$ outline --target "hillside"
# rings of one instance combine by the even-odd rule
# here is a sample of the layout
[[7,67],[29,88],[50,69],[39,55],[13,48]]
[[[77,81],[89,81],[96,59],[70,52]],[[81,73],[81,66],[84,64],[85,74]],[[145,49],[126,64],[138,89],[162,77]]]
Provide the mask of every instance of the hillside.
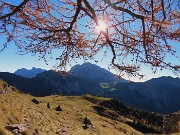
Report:
[[110,85],[108,86],[107,84],[105,85],[109,87],[104,87],[104,96],[111,97],[121,101],[126,104],[134,107],[143,109],[148,110],[154,112],[158,112],[164,114],[172,113],[180,110],[180,97],[179,99],[180,93],[180,78],[165,77],[155,78],[145,82],[141,82],[129,84],[115,83],[114,85]]
[[[180,119],[179,115],[171,115],[171,116],[166,117],[162,115],[132,109],[115,100],[101,97],[97,97],[89,95],[79,96],[69,96],[53,95],[45,97],[34,97],[27,94],[19,93],[14,87],[8,86],[9,85],[0,79],[1,92],[0,97],[0,135],[11,135],[12,133],[16,135],[82,135],[126,135],[124,134],[130,135],[134,134],[139,135],[149,133],[164,133],[177,132],[178,130],[176,126],[177,123]],[[169,123],[168,128],[166,123]],[[174,116],[177,118],[173,120]],[[147,125],[144,124],[146,121]],[[165,123],[161,123],[165,121]]]
[[[137,134],[142,134],[126,124],[122,122],[116,121],[105,117],[101,117],[92,107],[97,105],[89,101],[82,97],[77,97],[54,95],[46,97],[36,98],[40,103],[38,104],[33,103],[32,100],[34,97],[26,94],[20,93],[13,91],[6,93],[0,95],[0,117],[1,115],[0,124],[0,135],[7,135],[10,131],[8,132],[4,127],[8,128],[7,124],[8,125],[20,124],[18,126],[24,126],[22,130],[23,135],[29,135],[33,133],[39,135],[53,135],[57,134],[62,135],[86,135],[90,134],[96,135],[100,134],[109,135],[112,133],[115,135],[119,135],[119,133],[125,134],[125,132],[128,134],[136,133]],[[93,125],[84,125],[84,119],[88,116],[92,124]],[[56,111],[56,107],[60,105],[63,111]],[[10,130],[14,132],[22,132],[18,130],[16,131],[12,127]],[[121,118],[125,121],[132,121],[125,118]],[[46,107],[49,102],[49,108]]]
[[93,94],[97,94],[101,93],[101,88],[97,83],[92,80],[81,78],[73,76],[67,76],[65,77],[58,73],[58,72],[53,71],[49,70],[51,71],[46,71],[37,75],[36,77],[30,78],[26,78],[21,76],[6,72],[0,72],[0,78],[7,82],[9,85],[14,86],[18,89],[26,93],[30,93],[31,95],[38,96],[45,96],[50,95],[55,93],[59,93],[69,95],[79,95],[89,93]]

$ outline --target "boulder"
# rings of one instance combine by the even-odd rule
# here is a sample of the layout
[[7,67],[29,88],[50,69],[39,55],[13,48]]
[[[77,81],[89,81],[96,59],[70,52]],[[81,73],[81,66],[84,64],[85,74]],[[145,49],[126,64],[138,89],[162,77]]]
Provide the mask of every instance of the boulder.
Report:
[[9,125],[5,126],[5,128],[15,134],[15,133],[20,134],[25,131],[32,126],[28,123],[25,124],[19,124]]

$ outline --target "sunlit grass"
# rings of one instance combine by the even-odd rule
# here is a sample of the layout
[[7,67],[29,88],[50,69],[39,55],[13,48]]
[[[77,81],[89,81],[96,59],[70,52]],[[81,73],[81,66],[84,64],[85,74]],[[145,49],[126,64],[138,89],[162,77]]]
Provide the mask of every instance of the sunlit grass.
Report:
[[[47,135],[45,134],[54,135],[57,133],[62,134],[62,132],[66,132],[66,134],[71,135],[90,135],[104,134],[108,135],[110,131],[115,135],[117,135],[122,132],[127,131],[130,133],[140,133],[129,126],[123,123],[116,121],[110,119],[105,117],[100,116],[92,107],[97,105],[93,103],[86,99],[87,98],[95,101],[99,101],[110,100],[102,97],[91,96],[93,95],[77,96],[63,96],[55,95],[44,97],[35,97],[41,104],[36,104],[31,101],[34,97],[30,95],[25,94],[14,91],[10,93],[6,94],[0,94],[0,135],[7,135],[12,133],[7,131],[4,127],[8,125],[15,124],[24,124],[29,123],[31,126],[31,128],[24,131],[23,134],[28,135],[32,133],[35,133],[39,135]],[[83,121],[86,116],[88,116],[92,123],[94,125],[85,130],[83,128]],[[56,111],[55,108],[60,105],[63,111]],[[48,102],[50,107],[49,109],[47,106]],[[115,124],[119,129],[115,128]],[[106,124],[106,127],[102,126]],[[122,131],[119,130],[121,127]]]

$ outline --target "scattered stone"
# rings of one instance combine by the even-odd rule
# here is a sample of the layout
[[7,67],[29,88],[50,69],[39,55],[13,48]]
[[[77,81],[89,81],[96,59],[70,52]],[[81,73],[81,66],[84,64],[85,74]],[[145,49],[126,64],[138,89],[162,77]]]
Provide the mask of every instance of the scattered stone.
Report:
[[71,127],[70,126],[69,123],[60,123],[60,124],[57,129],[56,134],[59,135],[70,135],[68,131],[69,131],[70,128],[73,128]]
[[35,98],[33,98],[32,101],[33,103],[37,104],[41,103]]
[[56,108],[56,111],[62,111],[62,109],[59,104]]
[[76,107],[72,107],[72,109],[76,110]]
[[24,124],[19,124],[9,125],[5,126],[5,128],[13,133],[17,133],[18,134],[22,133],[27,130],[27,129],[31,127],[32,126],[28,123]]

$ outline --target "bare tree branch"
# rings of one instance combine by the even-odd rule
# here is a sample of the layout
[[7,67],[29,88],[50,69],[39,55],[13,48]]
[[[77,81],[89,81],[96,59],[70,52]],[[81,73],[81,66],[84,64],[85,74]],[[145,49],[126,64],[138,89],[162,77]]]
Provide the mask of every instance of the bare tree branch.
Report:
[[[46,61],[46,57],[55,49],[59,49],[60,53],[59,57],[55,58],[60,64],[56,66],[61,69],[73,60],[81,58],[84,59],[90,59],[96,61],[95,56],[99,52],[104,49],[111,53],[112,59],[110,64],[115,69],[121,72],[136,76],[140,75],[140,69],[143,64],[147,65],[151,68],[169,69],[176,73],[180,73],[180,68],[179,63],[172,63],[166,59],[167,55],[176,56],[178,57],[174,49],[171,41],[180,42],[180,23],[178,2],[165,0],[143,0],[145,1],[135,0],[132,1],[124,0],[113,1],[109,0],[96,1],[84,0],[60,0],[55,2],[46,0],[35,0],[35,2],[30,0],[22,0],[24,1],[17,6],[0,1],[0,13],[2,14],[0,17],[0,36],[4,36],[5,41],[2,44],[2,48],[6,48],[8,44],[13,43],[19,48],[21,53],[26,54],[28,53],[39,54],[41,58]],[[97,29],[101,27],[101,31]]]
[[14,9],[12,10],[13,11],[2,16],[0,16],[0,20],[4,19],[8,17],[10,17],[16,13],[22,8],[23,8],[24,4],[25,6],[26,4],[29,0],[23,0],[23,2],[17,6],[14,6]]

